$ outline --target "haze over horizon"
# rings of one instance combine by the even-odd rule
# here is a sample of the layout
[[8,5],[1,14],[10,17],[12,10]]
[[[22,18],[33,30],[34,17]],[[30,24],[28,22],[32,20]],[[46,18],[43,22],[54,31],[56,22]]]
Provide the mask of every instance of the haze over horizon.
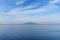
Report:
[[42,23],[40,24],[53,23],[60,23],[60,0],[0,0],[0,24],[21,24],[29,22],[40,23],[38,24]]

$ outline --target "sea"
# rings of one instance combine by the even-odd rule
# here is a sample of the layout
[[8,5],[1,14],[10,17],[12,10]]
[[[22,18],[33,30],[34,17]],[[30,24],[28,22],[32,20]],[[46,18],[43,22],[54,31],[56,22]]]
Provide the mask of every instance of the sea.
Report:
[[51,25],[50,23],[50,25],[46,24],[38,25],[10,25],[12,24],[8,25],[9,24],[5,25],[1,24],[3,25],[0,25],[0,40],[60,40],[60,25],[56,25],[55,23],[55,25]]

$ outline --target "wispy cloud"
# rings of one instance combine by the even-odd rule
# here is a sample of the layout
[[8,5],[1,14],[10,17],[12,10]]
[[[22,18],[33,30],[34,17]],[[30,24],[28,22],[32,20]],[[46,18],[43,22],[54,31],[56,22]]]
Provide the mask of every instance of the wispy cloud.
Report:
[[[1,21],[0,19],[0,24],[19,24],[27,22],[31,22],[44,23],[50,23],[51,22],[60,23],[60,10],[59,12],[60,8],[59,10],[60,7],[56,5],[58,2],[58,5],[60,1],[58,0],[28,0],[30,1],[26,0],[11,0],[13,1],[9,0],[10,1],[6,0],[7,1],[1,0],[3,1],[0,0],[1,1],[0,6],[0,17]],[[4,2],[4,3],[3,4],[3,2]]]

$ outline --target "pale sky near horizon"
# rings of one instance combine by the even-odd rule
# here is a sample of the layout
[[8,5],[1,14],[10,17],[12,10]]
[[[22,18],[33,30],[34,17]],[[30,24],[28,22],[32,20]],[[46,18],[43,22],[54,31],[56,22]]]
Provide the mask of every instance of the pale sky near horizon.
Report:
[[32,22],[41,23],[60,23],[60,0],[0,0],[0,24],[20,24],[28,22]]

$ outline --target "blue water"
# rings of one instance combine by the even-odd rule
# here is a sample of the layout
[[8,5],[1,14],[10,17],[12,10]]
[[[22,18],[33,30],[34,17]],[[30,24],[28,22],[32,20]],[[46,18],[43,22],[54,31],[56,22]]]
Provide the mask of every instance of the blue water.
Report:
[[60,25],[0,25],[0,40],[60,40]]

